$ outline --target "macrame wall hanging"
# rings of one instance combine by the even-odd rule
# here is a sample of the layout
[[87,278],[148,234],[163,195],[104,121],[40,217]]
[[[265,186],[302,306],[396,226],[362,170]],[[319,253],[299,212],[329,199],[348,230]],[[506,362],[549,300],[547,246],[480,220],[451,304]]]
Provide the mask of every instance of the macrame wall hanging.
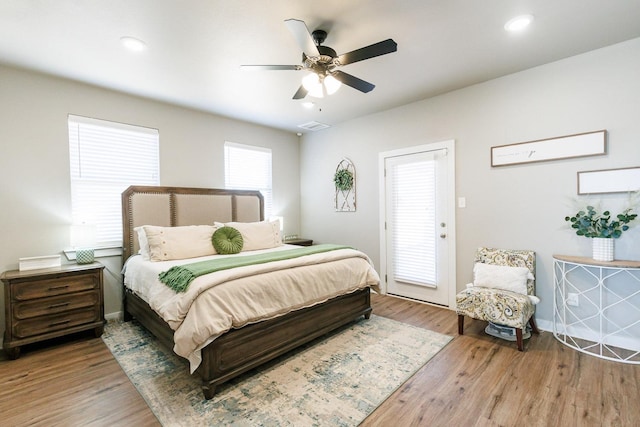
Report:
[[356,178],[355,167],[351,161],[345,158],[338,164],[334,175],[335,195],[335,210],[338,212],[352,212],[356,211]]

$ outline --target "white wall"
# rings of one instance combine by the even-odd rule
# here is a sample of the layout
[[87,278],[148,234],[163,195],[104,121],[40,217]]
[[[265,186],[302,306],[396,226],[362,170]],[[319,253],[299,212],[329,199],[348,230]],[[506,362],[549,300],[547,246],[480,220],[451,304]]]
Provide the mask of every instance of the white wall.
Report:
[[[563,218],[576,212],[572,199],[578,199],[581,207],[589,200],[602,203],[613,211],[623,208],[627,196],[610,194],[588,197],[576,195],[576,172],[640,165],[640,38],[631,41],[588,53],[384,112],[355,120],[304,136],[301,147],[302,235],[317,241],[349,244],[364,250],[379,266],[378,207],[379,199],[377,158],[379,152],[404,147],[451,139],[456,140],[456,197],[466,197],[467,207],[456,209],[457,289],[461,289],[470,281],[474,252],[478,246],[488,246],[535,250],[537,254],[537,292],[542,301],[537,310],[537,320],[548,328],[552,319],[553,285],[552,254],[590,256],[590,240],[573,235]],[[602,156],[491,168],[489,147],[591,131],[608,129],[608,153]],[[332,179],[335,168],[343,156],[354,161],[357,172],[357,213],[334,213]],[[616,241],[616,259],[640,259],[640,221],[636,221],[636,226]]]
[[[221,187],[223,183],[222,147],[225,140],[268,147],[273,150],[275,211],[285,216],[286,234],[296,234],[322,242],[347,243],[366,251],[379,266],[377,159],[381,151],[451,139],[456,139],[456,195],[467,197],[467,208],[457,210],[457,264],[458,290],[471,280],[471,265],[475,248],[482,245],[534,249],[538,255],[538,294],[542,299],[537,315],[542,324],[552,319],[552,253],[589,256],[590,241],[573,235],[562,218],[575,212],[570,200],[576,197],[576,171],[640,165],[640,78],[640,38],[631,41],[367,117],[304,136],[301,148],[293,134],[17,69],[0,66],[0,240],[0,271],[17,268],[18,257],[58,254],[69,245],[70,204],[67,122],[68,113],[152,127],[161,130],[161,185]],[[601,129],[609,130],[608,155],[497,168],[490,168],[489,147]],[[357,167],[357,213],[334,213],[332,176],[341,157],[349,157]],[[120,312],[120,257],[99,260],[107,264],[105,302],[106,313]],[[618,259],[640,259],[640,227],[635,227],[615,243]],[[613,211],[623,206],[625,195],[606,195],[588,199],[602,202]],[[4,325],[4,310],[0,310],[0,323]]]
[[[139,125],[159,129],[161,186],[224,187],[224,145],[225,140],[272,148],[273,159],[274,213],[285,216],[286,234],[299,233],[299,138],[294,134],[144,99],[27,71],[0,66],[0,170],[2,174],[0,181],[0,272],[17,268],[19,257],[59,254],[69,246],[70,190],[67,115],[72,114]],[[108,267],[105,273],[105,313],[121,312],[120,256],[98,259]],[[0,309],[0,328],[4,331],[4,309]],[[3,295],[0,304],[5,305]]]

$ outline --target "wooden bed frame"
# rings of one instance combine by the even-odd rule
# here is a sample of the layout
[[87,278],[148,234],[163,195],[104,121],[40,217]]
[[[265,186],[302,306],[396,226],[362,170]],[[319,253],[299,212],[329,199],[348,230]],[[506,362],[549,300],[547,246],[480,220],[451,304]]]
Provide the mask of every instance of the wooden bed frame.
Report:
[[[210,399],[214,396],[217,386],[255,367],[363,316],[368,319],[371,313],[369,287],[359,291],[332,299],[321,304],[295,311],[280,317],[234,329],[220,336],[202,350],[202,362],[196,372],[202,377],[202,387],[205,398]],[[139,246],[134,228],[141,225],[175,226],[209,224],[234,221],[245,222],[264,220],[263,196],[257,191],[172,187],[131,186],[122,195],[123,223],[123,262],[138,252]],[[134,317],[163,343],[168,349],[173,349],[173,330],[139,297],[123,286],[125,321]]]

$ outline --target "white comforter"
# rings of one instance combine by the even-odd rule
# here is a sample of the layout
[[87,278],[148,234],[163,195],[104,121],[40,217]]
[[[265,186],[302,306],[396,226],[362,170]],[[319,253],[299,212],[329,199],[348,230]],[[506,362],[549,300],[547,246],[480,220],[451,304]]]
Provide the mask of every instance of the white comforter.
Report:
[[[158,274],[176,265],[181,265],[226,255],[217,255],[187,260],[156,262],[145,261],[139,256],[131,257],[125,268],[124,284],[146,301],[169,325],[174,331],[174,352],[190,361],[191,372],[195,371],[201,361],[200,350],[217,337],[231,329],[283,315],[294,310],[315,305],[337,296],[347,294],[368,286],[379,292],[379,277],[367,255],[354,249],[340,249],[291,259],[225,270],[201,276],[192,281],[185,293],[176,293],[158,280]],[[268,251],[292,249],[288,244],[274,249],[246,252],[234,256],[248,255]]]

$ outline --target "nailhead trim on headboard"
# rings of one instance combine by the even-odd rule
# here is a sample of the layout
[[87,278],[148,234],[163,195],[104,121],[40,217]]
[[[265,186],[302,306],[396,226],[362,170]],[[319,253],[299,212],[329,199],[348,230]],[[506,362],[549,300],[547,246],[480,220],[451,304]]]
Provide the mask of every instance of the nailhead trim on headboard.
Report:
[[[231,208],[232,222],[246,216],[245,221],[264,221],[264,202],[262,194],[258,191],[183,187],[145,186],[129,186],[122,194],[123,230],[123,264],[134,252],[136,237],[134,233],[134,228],[139,225],[165,225],[163,224],[134,224],[134,210],[141,207],[135,206],[134,199],[135,194],[147,194],[168,195],[170,224],[166,225],[176,226],[178,220],[177,215],[177,207],[178,199],[175,195],[223,196],[228,195],[231,199]],[[253,209],[247,214],[238,211],[238,196],[257,198],[256,204],[252,204]],[[258,205],[258,218],[253,213]],[[212,215],[210,224],[218,220]]]

